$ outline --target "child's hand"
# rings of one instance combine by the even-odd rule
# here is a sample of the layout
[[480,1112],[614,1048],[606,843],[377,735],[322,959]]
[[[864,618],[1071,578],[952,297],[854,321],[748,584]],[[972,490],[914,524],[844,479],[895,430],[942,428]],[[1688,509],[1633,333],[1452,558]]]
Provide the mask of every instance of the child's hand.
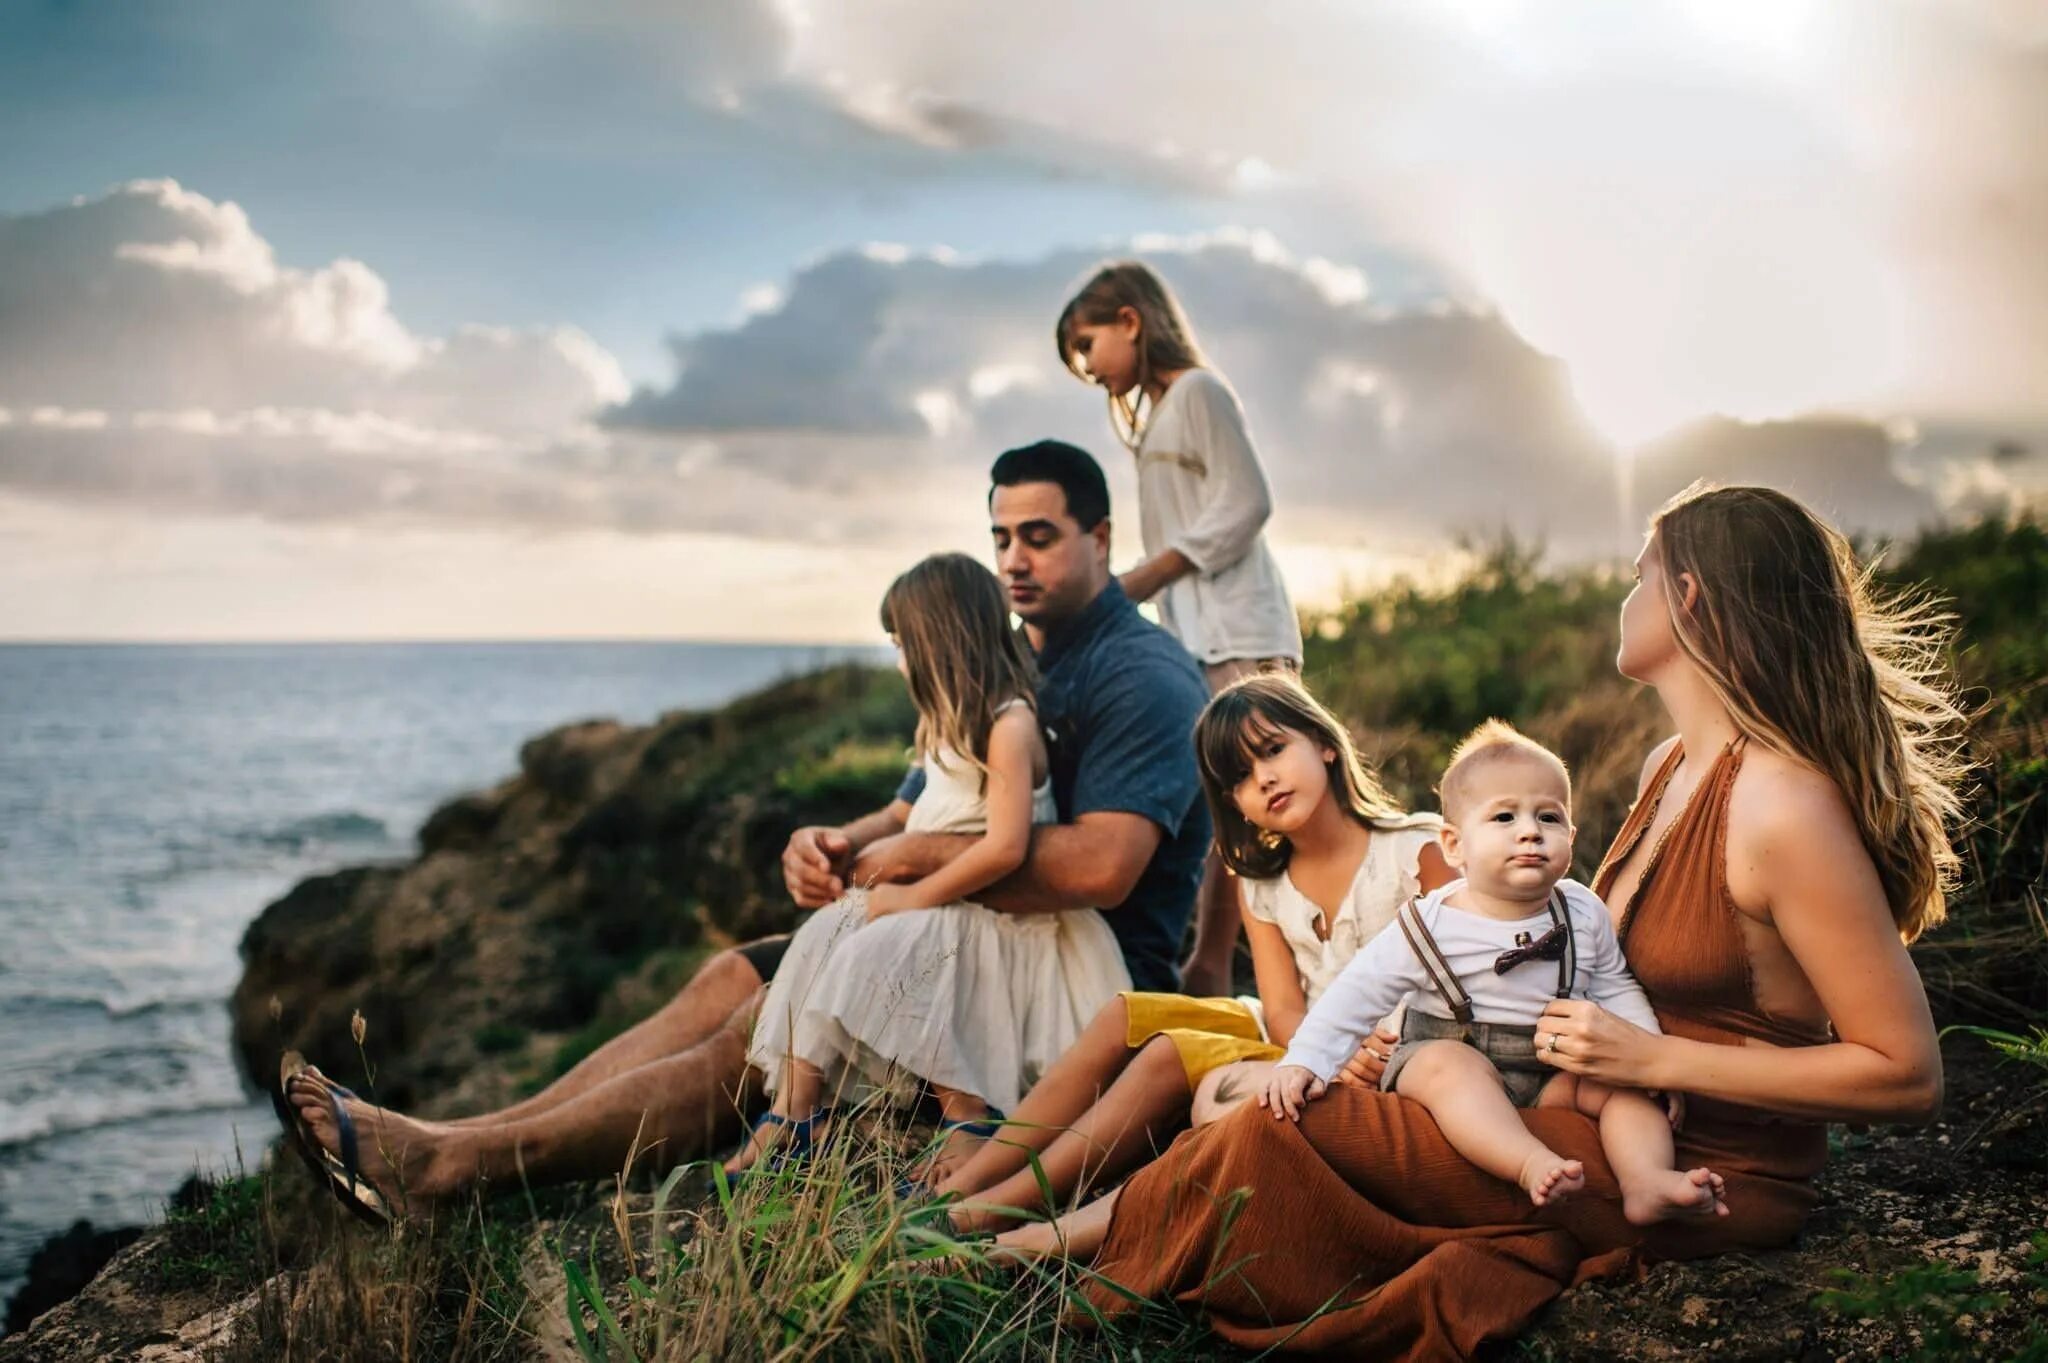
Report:
[[880,884],[869,889],[866,894],[866,922],[873,922],[884,916],[907,911],[920,907],[911,901],[910,887],[897,884]]
[[1271,1111],[1276,1119],[1285,1116],[1288,1120],[1298,1121],[1301,1109],[1308,1101],[1321,1097],[1327,1089],[1327,1083],[1304,1066],[1284,1065],[1274,1068],[1259,1098],[1260,1105]]
[[1686,1112],[1685,1097],[1683,1093],[1675,1091],[1666,1091],[1662,1096],[1667,1117],[1673,1130],[1677,1131],[1682,1128]]

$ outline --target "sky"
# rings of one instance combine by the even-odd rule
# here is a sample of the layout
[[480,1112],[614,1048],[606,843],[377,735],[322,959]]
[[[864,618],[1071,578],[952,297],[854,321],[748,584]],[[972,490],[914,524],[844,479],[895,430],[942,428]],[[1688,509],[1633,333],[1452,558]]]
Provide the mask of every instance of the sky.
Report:
[[1205,351],[1241,394],[1276,494],[1269,534],[1298,599],[1313,604],[1507,530],[1575,559],[1632,553],[1646,511],[1695,476],[1774,482],[1876,535],[2042,503],[2048,483],[2048,17],[2032,0],[1177,0],[1026,6],[795,0],[425,0],[295,4],[23,0],[0,11],[0,639],[705,638],[873,640],[876,601],[892,576],[932,549],[983,551],[986,464],[1000,449],[1049,434],[1089,447],[1111,473],[1119,568],[1136,559],[1134,482],[1097,394],[1058,367],[1051,324],[1076,282],[1102,258],[1142,255],[1179,290]]

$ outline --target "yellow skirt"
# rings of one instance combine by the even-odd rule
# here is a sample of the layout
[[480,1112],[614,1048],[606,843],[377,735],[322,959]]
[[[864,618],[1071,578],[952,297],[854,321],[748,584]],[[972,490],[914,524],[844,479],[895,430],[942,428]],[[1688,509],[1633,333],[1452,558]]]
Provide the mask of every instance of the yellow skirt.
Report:
[[1165,1036],[1174,1044],[1191,1091],[1209,1071],[1244,1059],[1279,1060],[1285,1051],[1266,1040],[1258,1015],[1249,1005],[1232,998],[1195,998],[1180,994],[1133,992],[1122,993],[1128,1012],[1127,1045],[1135,1050],[1155,1036]]

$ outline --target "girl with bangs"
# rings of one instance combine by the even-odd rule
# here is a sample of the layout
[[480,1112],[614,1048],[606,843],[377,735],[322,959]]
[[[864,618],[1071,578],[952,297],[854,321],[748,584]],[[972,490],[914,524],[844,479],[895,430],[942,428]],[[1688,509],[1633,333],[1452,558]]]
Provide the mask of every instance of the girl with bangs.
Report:
[[[1200,998],[1128,991],[1109,1003],[1021,1104],[1004,1130],[932,1191],[960,1202],[949,1212],[958,1231],[993,1229],[1045,1210],[1046,1195],[1063,1202],[1093,1180],[1112,1177],[1152,1154],[1161,1137],[1184,1121],[1211,1122],[1253,1095],[1318,995],[1408,899],[1453,878],[1437,846],[1438,816],[1403,813],[1358,756],[1346,730],[1290,673],[1242,678],[1211,699],[1194,734],[1199,770],[1224,863],[1235,873],[1258,986],[1257,998]],[[1363,1048],[1340,1082],[1366,1082]]]
[[1010,624],[1007,604],[995,576],[975,559],[956,553],[930,556],[895,580],[882,602],[881,623],[892,638],[917,711],[916,752],[927,781],[914,805],[899,800],[889,808],[898,832],[977,834],[980,840],[921,881],[851,889],[798,928],[764,998],[748,1055],[773,1101],[727,1172],[740,1173],[771,1152],[779,1164],[807,1158],[834,1103],[872,1093],[905,1102],[927,1087],[939,1105],[946,1142],[986,1139],[1029,1081],[1053,1063],[1079,1035],[1083,1020],[1130,982],[1114,935],[1097,911],[1005,915],[973,902],[973,897],[1023,864],[1035,824],[1057,822],[1045,743],[1036,718],[1031,660]]
[[[1542,1306],[1572,1284],[1653,1260],[1778,1247],[1794,1238],[1815,1204],[1830,1122],[1927,1122],[1940,1110],[1943,1067],[1925,991],[1906,946],[1941,919],[1954,873],[1962,721],[1945,663],[1946,621],[1922,600],[1878,596],[1845,538],[1793,498],[1763,487],[1693,487],[1656,514],[1621,619],[1618,670],[1654,690],[1676,733],[1647,756],[1634,806],[1593,881],[1663,1032],[1657,1034],[1583,999],[1554,1000],[1539,1021],[1539,1058],[1561,1071],[1615,1086],[1685,1094],[1677,1155],[1723,1175],[1728,1216],[1631,1227],[1593,1122],[1570,1110],[1528,1110],[1522,1118],[1538,1140],[1585,1165],[1586,1192],[1561,1208],[1535,1209],[1518,1188],[1462,1161],[1421,1107],[1363,1084],[1335,1088],[1294,1127],[1253,1110],[1194,1133],[1120,1189],[1054,1225],[1024,1227],[1001,1237],[1017,1253],[1070,1253],[1096,1262],[1083,1294],[1105,1315],[1168,1299],[1204,1311],[1213,1329],[1241,1348],[1408,1359],[1463,1358],[1518,1331]],[[1227,1236],[1232,1273],[1213,1275]],[[1242,1215],[1226,1215],[1224,1194],[1243,1200]]]

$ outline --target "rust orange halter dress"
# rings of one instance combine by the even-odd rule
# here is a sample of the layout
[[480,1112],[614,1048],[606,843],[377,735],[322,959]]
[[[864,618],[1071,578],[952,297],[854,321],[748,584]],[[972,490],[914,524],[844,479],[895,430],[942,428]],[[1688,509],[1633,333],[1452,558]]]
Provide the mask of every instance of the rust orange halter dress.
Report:
[[[1679,1168],[1705,1164],[1726,1176],[1729,1217],[1638,1229],[1621,1218],[1618,1191],[1591,1120],[1561,1108],[1525,1111],[1525,1121],[1553,1150],[1586,1163],[1588,1190],[1556,1209],[1535,1209],[1520,1188],[1480,1171],[1454,1152],[1423,1107],[1390,1094],[1343,1085],[1310,1106],[1298,1126],[1250,1105],[1213,1126],[1189,1132],[1124,1187],[1096,1270],[1138,1298],[1174,1301],[1204,1312],[1218,1334],[1243,1347],[1412,1360],[1467,1358],[1483,1340],[1510,1335],[1567,1286],[1650,1257],[1677,1258],[1782,1244],[1794,1235],[1816,1200],[1811,1181],[1826,1157],[1825,1126],[1730,1104],[1691,1099],[1678,1143]],[[1618,926],[1624,949],[1666,1032],[1714,1044],[1814,1045],[1828,1038],[1766,1015],[1755,1003],[1747,952],[1726,883],[1726,805],[1743,757],[1740,740],[1721,753],[1656,847]],[[1651,823],[1681,755],[1675,745],[1623,825],[1594,883],[1602,895]],[[1096,1283],[1086,1294],[1107,1315],[1134,1309],[1118,1288]]]

